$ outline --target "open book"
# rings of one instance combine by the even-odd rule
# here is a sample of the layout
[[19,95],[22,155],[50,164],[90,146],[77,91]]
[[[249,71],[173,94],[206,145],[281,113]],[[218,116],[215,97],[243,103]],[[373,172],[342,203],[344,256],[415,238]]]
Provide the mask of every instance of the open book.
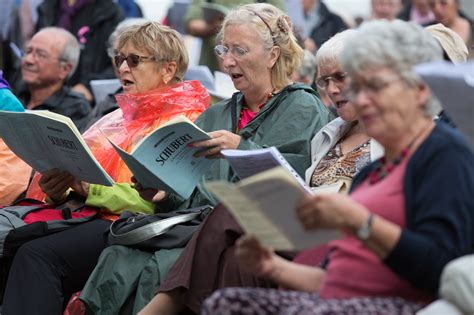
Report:
[[239,178],[243,179],[273,168],[281,165],[286,171],[294,177],[296,181],[302,188],[308,192],[311,192],[310,188],[306,185],[304,181],[296,171],[275,147],[253,150],[222,150],[221,153],[231,166]]
[[193,156],[201,148],[193,148],[188,146],[189,143],[202,140],[210,139],[209,135],[184,116],[180,115],[157,128],[140,141],[131,153],[128,153],[109,140],[141,185],[146,188],[153,188],[175,193],[186,199],[190,196],[199,181],[203,175],[210,167],[213,161],[205,158],[197,158]]
[[226,206],[246,233],[253,234],[265,245],[278,250],[298,250],[319,245],[339,237],[339,231],[322,229],[312,231],[306,231],[298,220],[295,211],[296,205],[305,193],[303,188],[289,172],[280,166],[245,179],[235,184],[224,181],[209,182],[205,184],[207,189],[220,201]]
[[34,169],[41,173],[56,168],[70,173],[77,179],[85,182],[110,186],[114,182],[97,161],[74,124],[70,118],[62,115],[47,111],[36,110],[34,111],[16,112],[0,111],[0,136],[11,150]]

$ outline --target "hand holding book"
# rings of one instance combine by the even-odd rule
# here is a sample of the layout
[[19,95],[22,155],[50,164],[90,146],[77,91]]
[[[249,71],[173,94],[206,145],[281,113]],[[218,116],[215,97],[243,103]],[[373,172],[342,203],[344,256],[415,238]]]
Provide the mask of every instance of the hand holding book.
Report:
[[192,143],[191,146],[197,148],[203,148],[203,150],[198,151],[195,155],[195,157],[205,157],[209,159],[218,158],[224,158],[220,151],[227,149],[236,149],[240,143],[241,137],[231,132],[224,130],[220,130],[216,131],[210,132],[208,134],[212,139]]

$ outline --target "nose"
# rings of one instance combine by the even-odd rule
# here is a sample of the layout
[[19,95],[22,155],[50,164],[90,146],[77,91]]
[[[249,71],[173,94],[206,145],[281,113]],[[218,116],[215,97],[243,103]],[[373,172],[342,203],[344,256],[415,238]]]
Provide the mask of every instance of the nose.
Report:
[[22,60],[24,63],[28,63],[30,64],[34,62],[35,58],[33,51],[29,51],[31,52],[25,52],[25,53],[22,58]]
[[338,84],[337,84],[331,79],[329,79],[327,84],[326,89],[327,93],[331,95],[337,95],[341,93],[341,89],[339,88]]
[[126,72],[126,71],[130,71],[130,69],[126,60],[122,60],[124,61],[119,65],[118,69],[119,73]]
[[371,99],[370,98],[364,89],[359,90],[361,91],[355,92],[354,93],[354,94],[350,100],[349,100],[353,105],[358,113],[359,112],[366,106],[369,105]]
[[231,53],[227,53],[223,56],[222,60],[222,64],[225,69],[231,68],[231,67],[235,66],[236,62],[234,57],[233,57]]

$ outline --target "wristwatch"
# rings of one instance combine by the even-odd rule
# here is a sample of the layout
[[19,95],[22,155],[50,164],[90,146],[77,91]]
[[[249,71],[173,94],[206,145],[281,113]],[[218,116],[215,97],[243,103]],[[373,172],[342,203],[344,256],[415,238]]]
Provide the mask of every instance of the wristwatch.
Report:
[[357,237],[361,240],[364,241],[368,240],[371,234],[371,229],[373,218],[373,213],[369,213],[369,215],[356,232]]

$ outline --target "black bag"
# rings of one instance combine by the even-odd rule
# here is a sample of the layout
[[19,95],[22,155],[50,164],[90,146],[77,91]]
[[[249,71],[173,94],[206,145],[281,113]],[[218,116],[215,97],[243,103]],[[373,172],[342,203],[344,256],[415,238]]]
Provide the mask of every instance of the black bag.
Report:
[[173,211],[165,213],[159,213],[152,215],[148,215],[133,213],[127,211],[123,212],[120,218],[112,223],[109,229],[108,240],[108,245],[124,245],[148,251],[156,251],[160,249],[171,249],[184,247],[191,238],[194,232],[204,220],[208,213],[212,210],[211,206],[208,205],[195,208]]

